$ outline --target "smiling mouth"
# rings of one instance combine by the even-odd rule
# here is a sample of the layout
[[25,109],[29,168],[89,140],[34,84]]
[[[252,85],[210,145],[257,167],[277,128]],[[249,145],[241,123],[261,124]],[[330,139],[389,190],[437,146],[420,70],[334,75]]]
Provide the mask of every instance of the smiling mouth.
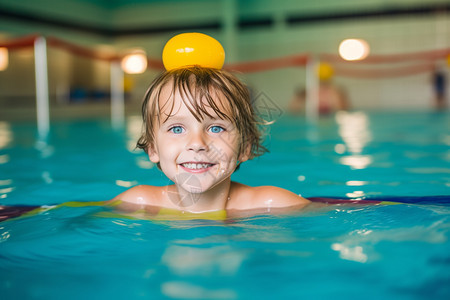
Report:
[[214,164],[201,162],[195,163],[197,162],[190,162],[186,163],[182,163],[181,166],[186,169],[193,170],[205,170],[213,166],[214,166]]

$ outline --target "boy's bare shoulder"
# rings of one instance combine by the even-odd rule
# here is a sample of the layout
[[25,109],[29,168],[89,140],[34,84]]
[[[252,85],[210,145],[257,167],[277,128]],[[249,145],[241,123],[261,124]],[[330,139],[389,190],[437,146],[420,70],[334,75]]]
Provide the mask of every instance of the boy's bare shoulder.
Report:
[[119,201],[141,205],[156,205],[156,206],[160,205],[163,198],[164,191],[163,187],[154,186],[146,185],[139,185],[131,188],[116,196],[112,201]]
[[272,208],[299,207],[304,206],[310,203],[310,201],[294,193],[282,188],[271,186],[252,187],[234,182],[232,184],[232,191],[230,194],[230,199],[227,208],[232,209],[241,210],[263,208]]

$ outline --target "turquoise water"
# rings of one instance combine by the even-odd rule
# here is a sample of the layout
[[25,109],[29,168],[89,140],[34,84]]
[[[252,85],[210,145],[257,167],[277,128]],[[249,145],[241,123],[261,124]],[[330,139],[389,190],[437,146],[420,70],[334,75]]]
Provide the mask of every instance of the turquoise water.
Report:
[[101,206],[74,207],[53,205],[70,201],[99,201],[109,199],[129,187],[138,184],[167,185],[167,179],[151,164],[143,153],[133,149],[140,126],[140,118],[128,118],[125,130],[112,130],[107,120],[54,122],[47,143],[37,142],[34,124],[0,122],[0,205],[47,205],[48,209],[38,214],[0,222],[0,293],[2,299],[185,299],[327,299],[332,297],[339,299],[449,299],[450,292],[450,114],[442,112],[374,113],[351,112],[321,118],[315,127],[303,119],[284,116],[272,126],[266,143],[271,152],[256,160],[246,163],[233,175],[235,180],[251,185],[277,185],[309,197],[326,197],[399,201],[400,205],[336,205],[286,216],[258,216],[224,222],[203,220],[173,221],[134,220],[108,214],[113,209]]

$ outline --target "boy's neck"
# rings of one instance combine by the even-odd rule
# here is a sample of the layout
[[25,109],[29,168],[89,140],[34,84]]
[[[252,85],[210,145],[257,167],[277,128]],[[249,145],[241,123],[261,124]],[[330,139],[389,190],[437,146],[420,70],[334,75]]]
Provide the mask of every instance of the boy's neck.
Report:
[[191,193],[175,185],[168,186],[168,193],[170,200],[179,210],[197,213],[212,211],[225,210],[229,197],[231,185],[231,180],[229,179],[202,193]]

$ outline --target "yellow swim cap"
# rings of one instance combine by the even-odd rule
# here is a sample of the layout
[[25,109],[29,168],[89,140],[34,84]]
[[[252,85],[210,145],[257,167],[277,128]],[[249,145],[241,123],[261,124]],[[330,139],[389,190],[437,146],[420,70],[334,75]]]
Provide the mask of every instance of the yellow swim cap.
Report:
[[163,59],[163,63],[167,71],[179,68],[197,65],[203,67],[210,68],[221,69],[225,60],[225,53],[221,44],[215,39],[207,35],[200,33],[184,33],[172,37],[166,44],[163,50],[162,59]]

